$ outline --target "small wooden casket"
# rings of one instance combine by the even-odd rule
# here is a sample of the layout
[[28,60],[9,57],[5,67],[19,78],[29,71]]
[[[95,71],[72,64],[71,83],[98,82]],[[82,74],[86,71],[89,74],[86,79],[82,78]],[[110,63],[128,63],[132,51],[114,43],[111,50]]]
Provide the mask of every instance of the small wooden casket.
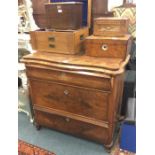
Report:
[[131,35],[126,35],[122,37],[109,37],[93,36],[94,35],[87,37],[84,44],[85,46],[85,52],[87,56],[99,57],[110,58],[120,58],[125,60],[127,55],[128,55],[131,49],[131,45],[132,41]]

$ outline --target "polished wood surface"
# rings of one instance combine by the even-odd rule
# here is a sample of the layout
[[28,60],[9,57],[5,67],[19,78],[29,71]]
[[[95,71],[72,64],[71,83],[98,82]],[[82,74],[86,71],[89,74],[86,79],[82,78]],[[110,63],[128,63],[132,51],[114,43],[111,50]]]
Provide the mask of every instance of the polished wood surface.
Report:
[[124,72],[124,68],[127,63],[129,59],[129,55],[124,62],[123,59],[101,58],[96,58],[83,55],[73,55],[55,54],[43,52],[36,52],[36,53],[25,56],[22,61],[26,64],[26,71],[28,78],[30,86],[30,91],[32,99],[33,106],[36,126],[40,125],[48,127],[67,133],[86,138],[101,143],[105,145],[110,145],[113,140],[113,135],[115,130],[115,126],[117,122],[119,109],[122,95]]
[[68,118],[70,117],[64,117],[59,115],[51,114],[44,112],[36,111],[35,119],[36,121],[37,122],[42,125],[54,129],[67,133],[72,134],[75,136],[79,136],[85,138],[102,143],[104,143],[107,141],[108,137],[108,128],[104,128],[100,126],[96,126],[96,125],[89,123],[85,123],[84,121]]
[[131,49],[132,40],[131,35],[125,35],[122,37],[112,37],[94,36],[93,35],[88,37],[87,37],[85,41],[85,52],[87,56],[101,57],[110,58],[120,58],[124,60],[125,60]]
[[83,43],[84,39],[88,36],[89,31],[87,27],[74,31],[51,31],[53,30],[48,31],[42,30],[32,31],[30,32],[32,48],[35,50],[45,52],[63,53],[66,54],[75,54],[80,52],[83,51],[84,46]]
[[[66,84],[52,82],[41,80],[34,80],[30,79],[30,83],[33,88],[32,92],[36,105],[40,105],[41,106],[55,109],[72,113],[79,115],[83,115],[83,116],[99,120],[106,121],[107,121],[107,109],[108,105],[107,104],[109,92],[103,91],[93,90],[86,87],[82,87],[70,86]],[[37,93],[35,93],[35,90],[37,90]]]
[[72,69],[73,70],[81,70],[88,69],[92,70],[92,67],[94,72],[99,71],[99,72],[103,71],[104,73],[105,69],[106,69],[110,71],[118,71],[124,62],[123,59],[117,58],[99,58],[91,57],[84,55],[79,54],[77,55],[73,55],[59,54],[43,52],[38,52],[31,54],[23,57],[25,58],[21,61],[24,62],[30,63],[32,62],[43,65],[54,67],[54,64],[57,65],[57,69],[59,65],[62,67],[64,66],[66,70],[67,67]]
[[[104,90],[107,91],[111,90],[110,76],[106,75],[101,75],[97,77],[95,75],[91,74],[92,75],[91,77],[85,73],[83,72],[85,74],[80,73],[79,75],[80,71],[71,71],[56,69],[49,67],[45,67],[37,66],[37,69],[36,67],[31,65],[31,66],[26,67],[28,68],[27,73],[28,76],[34,78],[38,78],[44,80],[48,80],[48,81],[52,80],[52,81],[57,83],[57,82],[70,85],[74,85],[73,84],[78,87],[84,87],[88,88],[92,90],[96,90],[96,89],[100,90]],[[46,71],[49,70],[48,72]],[[91,82],[91,86],[90,84]]]
[[128,30],[129,20],[125,18],[117,18],[107,17],[105,18],[102,17],[94,19],[94,30],[93,35],[97,36],[112,37],[120,37],[126,35],[124,34],[128,34]]
[[45,4],[46,17],[47,21],[47,28],[50,29],[54,29],[67,30],[65,29],[72,30],[76,30],[81,28],[82,26],[82,3],[78,2],[61,2],[57,3],[49,3]]

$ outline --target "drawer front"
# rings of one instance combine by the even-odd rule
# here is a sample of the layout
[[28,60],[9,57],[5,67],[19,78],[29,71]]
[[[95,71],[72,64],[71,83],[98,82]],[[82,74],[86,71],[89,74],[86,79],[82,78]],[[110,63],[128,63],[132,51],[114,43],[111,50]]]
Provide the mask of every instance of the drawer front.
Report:
[[35,111],[35,121],[40,125],[41,125],[54,129],[67,133],[72,134],[76,136],[78,136],[92,140],[102,143],[106,143],[106,142],[108,138],[108,128],[106,128],[102,127],[87,123],[77,120],[71,119],[67,117],[60,116],[52,114],[50,114],[38,111]]
[[102,90],[106,91],[110,91],[111,89],[111,79],[109,78],[102,78],[84,75],[69,73],[61,71],[54,70],[50,70],[38,68],[27,67],[27,76],[30,78],[36,78],[44,80],[52,80],[52,81],[61,83],[73,85],[77,86],[90,88]]
[[105,121],[108,121],[108,93],[86,89],[78,87],[74,87],[60,84],[56,83],[47,82],[36,80],[30,80],[30,82],[32,90],[32,94],[33,100],[35,105],[40,105],[38,106],[46,107],[63,111],[83,116]]

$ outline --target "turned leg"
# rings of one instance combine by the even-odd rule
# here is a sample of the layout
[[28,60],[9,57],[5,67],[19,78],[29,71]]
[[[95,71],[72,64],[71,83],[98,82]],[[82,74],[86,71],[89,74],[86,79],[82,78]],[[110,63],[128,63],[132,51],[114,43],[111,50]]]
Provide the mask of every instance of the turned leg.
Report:
[[110,153],[112,149],[114,142],[112,141],[111,143],[107,145],[105,143],[104,147],[106,151],[106,152]]

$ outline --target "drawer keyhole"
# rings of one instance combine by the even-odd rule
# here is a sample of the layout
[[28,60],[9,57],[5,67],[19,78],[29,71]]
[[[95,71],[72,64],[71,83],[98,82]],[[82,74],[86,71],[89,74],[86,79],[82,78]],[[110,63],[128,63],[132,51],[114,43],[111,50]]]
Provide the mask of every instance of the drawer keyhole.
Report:
[[70,118],[65,118],[66,123],[67,122],[70,122]]
[[68,89],[67,91],[66,89],[64,92],[65,95],[68,95],[69,93]]
[[103,51],[107,51],[108,50],[108,46],[105,44],[103,44],[101,48],[102,48]]

